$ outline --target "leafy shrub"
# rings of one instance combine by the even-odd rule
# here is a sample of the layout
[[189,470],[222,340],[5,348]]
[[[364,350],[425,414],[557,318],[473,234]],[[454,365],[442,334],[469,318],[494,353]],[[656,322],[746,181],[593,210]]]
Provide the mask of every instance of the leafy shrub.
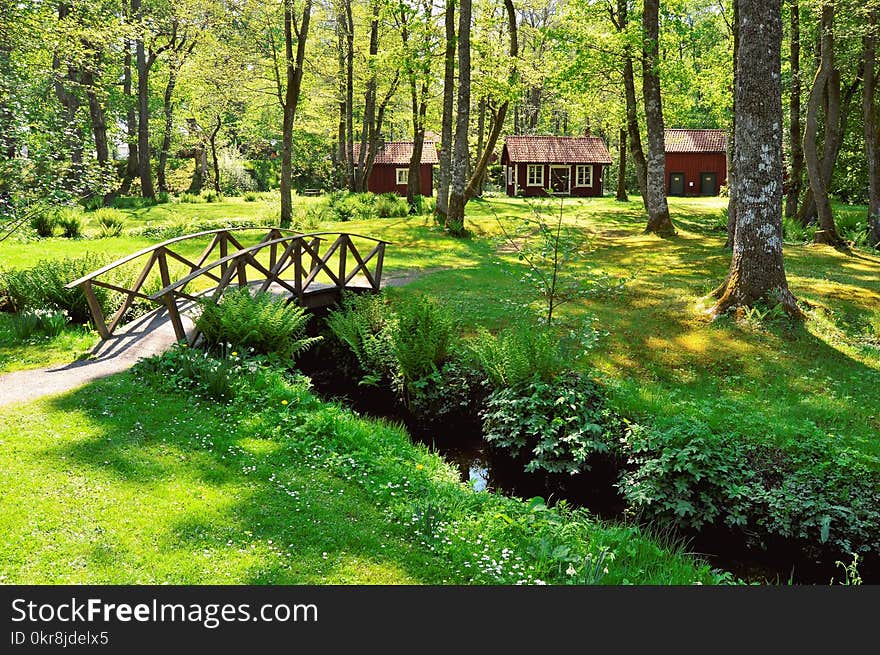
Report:
[[804,243],[812,241],[816,230],[816,226],[804,226],[796,218],[790,217],[783,217],[783,237],[786,242],[793,243]]
[[391,332],[395,355],[403,381],[409,383],[423,378],[435,371],[447,360],[453,340],[454,332],[453,322],[448,312],[441,306],[423,296],[400,303],[396,309],[397,318]]
[[204,198],[200,195],[186,192],[180,195],[180,202],[186,204],[195,204],[203,202]]
[[228,359],[214,357],[206,352],[175,345],[172,349],[161,355],[140,360],[134,368],[135,373],[155,382],[157,386],[188,389],[194,389],[219,402],[231,402],[236,394],[235,380],[243,371],[246,365],[241,358],[235,357]]
[[268,292],[260,292],[252,296],[248,288],[244,287],[227,293],[217,304],[207,298],[200,303],[201,313],[195,324],[210,347],[228,344],[244,351],[251,350],[259,354],[276,354],[283,358],[292,358],[316,343],[321,337],[304,337],[305,329],[310,317],[304,309]]
[[146,198],[135,196],[117,196],[110,201],[110,206],[117,209],[139,209],[151,207],[157,205],[157,199]]
[[220,151],[218,158],[222,193],[229,195],[236,195],[246,192],[252,192],[258,190],[258,184],[255,178],[248,170],[245,162],[236,148],[231,147]]
[[257,193],[253,191],[249,191],[243,194],[243,198],[245,202],[253,202],[258,201],[259,197]]
[[108,238],[121,236],[125,223],[124,218],[124,214],[118,210],[111,208],[102,208],[94,211],[93,218],[96,219],[99,227],[99,234],[101,238]]
[[547,329],[541,329],[523,322],[515,327],[499,332],[496,336],[484,329],[480,331],[477,337],[469,341],[468,346],[474,355],[479,365],[495,389],[499,389],[522,385],[536,377],[545,382],[549,382],[560,372],[567,368],[570,360],[563,347],[564,342]]
[[31,217],[30,222],[31,227],[36,231],[38,236],[42,238],[47,238],[52,236],[57,222],[57,215],[55,209],[47,209],[36,213]]
[[406,217],[409,213],[409,206],[406,199],[394,193],[385,193],[376,197],[374,205],[376,215],[380,218]]
[[104,203],[103,197],[99,195],[92,195],[83,200],[82,205],[85,211],[89,212],[97,210],[103,207]]
[[160,191],[156,196],[156,204],[165,204],[170,202],[171,198],[170,194],[166,191]]
[[426,376],[411,382],[408,389],[407,405],[422,427],[435,431],[439,429],[446,429],[465,422],[469,424],[477,420],[489,390],[485,379],[477,369],[461,358],[453,357]]
[[331,310],[326,319],[326,324],[337,342],[345,347],[354,357],[354,368],[359,369],[360,384],[378,384],[381,380],[390,381],[396,377],[398,370],[395,354],[395,347],[391,334],[394,316],[385,298],[380,295],[352,295],[344,298],[340,309]]
[[482,413],[484,438],[493,445],[508,450],[513,457],[526,459],[525,468],[527,472],[542,470],[552,473],[577,473],[590,469],[589,459],[596,453],[609,453],[614,445],[619,423],[611,410],[607,407],[604,394],[596,382],[576,372],[569,372],[549,382],[536,377],[527,383],[496,390],[487,399],[486,408]]
[[71,210],[64,210],[58,214],[57,224],[62,228],[62,236],[65,238],[73,239],[82,237],[82,220],[79,214]]
[[13,333],[17,339],[23,341],[31,338],[34,334],[38,332],[40,328],[40,319],[34,310],[26,310],[13,316],[11,324]]
[[630,426],[622,443],[630,463],[619,484],[631,507],[683,530],[700,530],[707,526],[722,526],[739,531],[750,544],[764,548],[778,539],[793,542],[815,554],[830,550],[839,554],[879,552],[880,548],[880,461],[855,451],[841,449],[831,440],[810,439],[777,446],[758,443],[733,433],[717,434],[701,423],[679,421],[658,427]]
[[209,190],[201,192],[201,197],[208,203],[221,202],[223,199],[223,194],[213,190]]
[[[31,268],[0,272],[0,294],[7,297],[14,311],[20,312],[26,309],[42,309],[53,308],[66,311],[72,322],[82,324],[89,322],[90,316],[87,302],[81,288],[65,289],[66,284],[95,270],[107,263],[106,258],[93,254],[87,254],[83,257],[49,261],[41,261]],[[96,285],[93,290],[106,316],[109,311],[120,295]]]

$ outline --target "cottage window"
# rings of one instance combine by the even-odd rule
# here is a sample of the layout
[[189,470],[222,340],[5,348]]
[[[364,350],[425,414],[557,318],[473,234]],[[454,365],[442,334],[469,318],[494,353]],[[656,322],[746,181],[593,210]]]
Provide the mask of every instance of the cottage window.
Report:
[[540,164],[529,164],[527,168],[527,186],[544,186],[544,166]]
[[408,178],[409,168],[396,168],[396,181],[397,185],[408,185]]
[[508,184],[512,186],[516,183],[515,179],[515,175],[516,169],[513,165],[508,168]]
[[578,165],[576,168],[576,186],[581,187],[589,187],[593,186],[592,174],[593,170],[592,165]]

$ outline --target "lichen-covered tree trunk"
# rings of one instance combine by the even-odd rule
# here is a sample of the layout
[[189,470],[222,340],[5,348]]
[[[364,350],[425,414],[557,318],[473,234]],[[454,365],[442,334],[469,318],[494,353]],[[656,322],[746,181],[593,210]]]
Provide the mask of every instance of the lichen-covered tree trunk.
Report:
[[717,303],[712,310],[717,315],[737,306],[751,306],[760,301],[781,304],[790,315],[800,315],[800,310],[788,287],[784,267],[782,245],[782,112],[780,56],[782,35],[781,0],[739,0],[740,49],[738,55],[739,72],[736,90],[737,110],[735,154],[739,174],[736,181],[738,202],[737,221],[730,268],[727,279],[715,292]]
[[627,159],[627,132],[626,127],[619,128],[618,169],[618,174],[616,194],[616,200],[621,201],[628,201],[626,183],[627,167],[626,163]]
[[800,23],[799,0],[790,0],[790,57],[791,80],[789,100],[790,169],[788,191],[785,204],[785,217],[792,218],[797,214],[798,204],[803,184],[804,164],[804,158],[801,140],[802,131],[801,120],[801,105],[800,38]]
[[455,0],[447,0],[444,19],[445,28],[444,77],[441,130],[441,149],[439,155],[438,186],[435,212],[438,220],[445,223],[448,208],[449,188],[451,177],[451,155],[453,147],[453,118],[455,95],[454,83],[455,79],[455,59],[456,49],[455,26]]
[[875,246],[880,245],[880,160],[880,133],[878,133],[875,101],[876,85],[876,46],[877,10],[869,12],[869,28],[863,39],[863,119],[866,161],[868,172],[868,188],[867,231],[869,243]]
[[648,148],[646,182],[648,222],[645,231],[663,235],[669,235],[675,232],[668,210],[665,183],[665,157],[664,128],[659,73],[659,0],[645,0],[643,12],[643,91],[647,130]]
[[470,112],[471,78],[470,40],[471,18],[471,0],[461,0],[459,8],[458,43],[458,79],[457,112],[451,164],[451,177],[449,202],[445,222],[445,228],[451,235],[461,236],[464,232],[465,191],[468,179],[469,151],[468,137]]
[[[828,164],[833,156],[835,135],[839,119],[840,96],[839,73],[834,67],[833,58],[833,25],[834,7],[825,3],[822,7],[820,28],[821,32],[820,63],[811,90],[807,107],[803,145],[804,155],[812,197],[815,204],[819,226],[814,237],[815,242],[836,246],[844,245],[836,230],[828,192],[826,176],[823,163]],[[827,96],[825,124],[824,162],[820,161],[816,140],[818,135],[818,116],[825,92]]]

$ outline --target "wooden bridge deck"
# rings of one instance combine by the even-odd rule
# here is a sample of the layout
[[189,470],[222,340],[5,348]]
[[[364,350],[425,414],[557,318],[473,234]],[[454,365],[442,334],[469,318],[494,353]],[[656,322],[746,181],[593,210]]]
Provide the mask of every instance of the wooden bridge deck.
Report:
[[[86,297],[95,327],[103,340],[109,339],[120,325],[135,299],[146,300],[166,310],[178,340],[195,340],[198,335],[188,335],[181,317],[181,301],[203,301],[206,297],[217,303],[229,288],[246,286],[259,291],[271,291],[312,310],[337,303],[343,291],[378,292],[380,288],[386,241],[348,233],[322,232],[305,234],[271,227],[257,244],[245,248],[234,233],[255,228],[231,228],[201,232],[171,239],[118,260],[68,284],[68,288],[81,287]],[[108,320],[95,293],[95,286],[123,295],[122,304]],[[210,240],[200,257],[193,261],[174,249],[180,243],[199,238]],[[129,285],[110,281],[121,268],[145,259],[146,263]],[[144,290],[147,283],[157,270],[161,289],[150,295]],[[183,264],[189,270],[177,279],[173,279],[170,265],[171,260]],[[200,292],[190,287],[207,284],[211,287]],[[363,256],[357,242],[371,249]]]

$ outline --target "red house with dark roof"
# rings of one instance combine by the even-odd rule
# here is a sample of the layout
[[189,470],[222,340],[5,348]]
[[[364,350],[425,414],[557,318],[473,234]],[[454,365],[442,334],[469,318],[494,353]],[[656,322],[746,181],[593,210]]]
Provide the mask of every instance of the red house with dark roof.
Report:
[[726,159],[727,137],[724,130],[716,129],[666,129],[665,134],[665,152],[666,164],[665,169],[667,192],[669,196],[710,196],[719,195],[721,185],[726,184],[727,164]]
[[613,163],[602,138],[589,136],[573,137],[549,136],[510,136],[505,139],[501,160],[507,195],[512,196],[518,195],[533,196],[546,195],[549,188],[556,194],[582,197],[601,196],[603,192],[603,176],[604,166]]
[[[396,193],[402,196],[406,195],[408,182],[409,166],[413,151],[413,141],[386,142],[375,156],[372,169],[368,181],[368,191],[375,193]],[[426,140],[423,145],[420,169],[420,194],[429,197],[433,195],[433,167],[439,161],[435,142]],[[355,165],[359,159],[360,144],[353,144]]]

